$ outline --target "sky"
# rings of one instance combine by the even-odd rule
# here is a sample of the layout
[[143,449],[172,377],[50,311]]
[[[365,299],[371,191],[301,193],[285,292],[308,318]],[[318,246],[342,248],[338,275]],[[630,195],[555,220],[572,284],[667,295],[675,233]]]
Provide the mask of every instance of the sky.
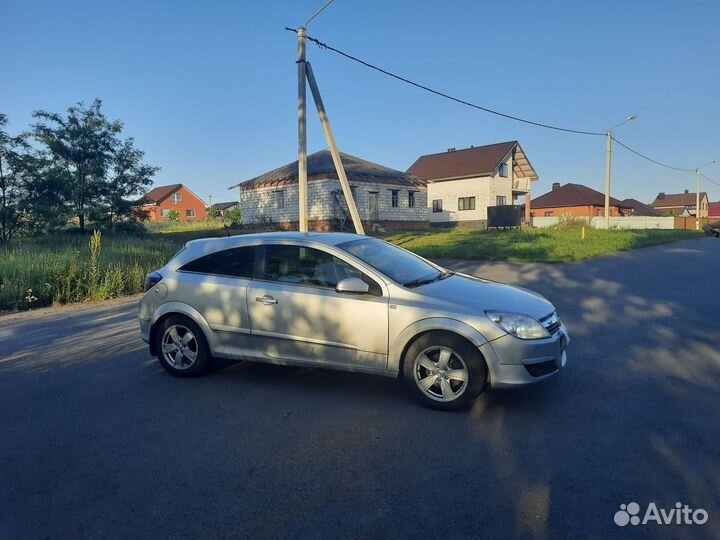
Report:
[[[149,1],[0,0],[0,24],[5,52],[0,80],[0,112],[8,114],[12,134],[29,128],[34,110],[65,111],[73,103],[101,98],[108,118],[121,120],[150,164],[161,167],[154,184],[183,183],[207,201],[236,200],[238,192],[228,187],[297,159],[297,37],[283,27],[300,27],[326,0]],[[438,90],[505,113],[574,129],[604,132],[634,113],[638,119],[616,129],[617,139],[655,159],[689,170],[720,157],[720,110],[717,99],[720,86],[720,40],[716,39],[720,1],[521,1],[337,0],[309,26],[308,34],[335,47]],[[404,171],[421,155],[517,139],[541,178],[533,185],[534,195],[549,191],[553,182],[576,182],[604,191],[606,139],[555,132],[507,120],[428,94],[308,43],[308,53],[341,151]],[[664,169],[614,146],[612,196],[651,202],[658,192],[695,191],[695,174]],[[327,147],[311,101],[308,110],[308,152]],[[720,201],[720,187],[703,180],[701,190]],[[702,170],[720,184],[720,163]]]

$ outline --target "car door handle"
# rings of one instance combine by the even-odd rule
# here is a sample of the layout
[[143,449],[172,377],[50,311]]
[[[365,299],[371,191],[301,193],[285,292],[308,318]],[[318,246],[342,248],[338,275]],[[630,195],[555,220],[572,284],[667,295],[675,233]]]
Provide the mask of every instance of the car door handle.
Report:
[[265,305],[271,305],[276,304],[279,302],[271,296],[269,295],[263,295],[265,296],[255,298],[256,301],[261,303]]

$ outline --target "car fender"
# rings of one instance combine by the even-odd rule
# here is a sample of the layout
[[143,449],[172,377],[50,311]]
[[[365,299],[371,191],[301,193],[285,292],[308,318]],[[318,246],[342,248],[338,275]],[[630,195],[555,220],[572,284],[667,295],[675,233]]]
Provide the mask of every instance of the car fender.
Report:
[[[151,318],[151,331],[159,319],[168,314],[179,314],[184,315],[191,319],[201,328],[212,353],[215,349],[215,335],[212,331],[207,321],[198,310],[189,305],[182,302],[172,301],[163,304],[156,309]],[[150,347],[154,346],[151,342]]]
[[390,345],[388,360],[388,370],[398,374],[403,352],[408,343],[417,335],[428,331],[437,330],[455,333],[465,338],[478,348],[488,342],[488,341],[482,333],[466,323],[455,319],[443,317],[433,317],[420,320],[413,323],[406,327],[395,339]]

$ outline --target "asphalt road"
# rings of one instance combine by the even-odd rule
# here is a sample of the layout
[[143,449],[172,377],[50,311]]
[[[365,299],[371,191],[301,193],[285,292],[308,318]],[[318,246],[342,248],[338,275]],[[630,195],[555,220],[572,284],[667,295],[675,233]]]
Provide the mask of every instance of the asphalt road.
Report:
[[[538,290],[554,302],[573,335],[567,369],[551,381],[520,390],[488,392],[469,413],[441,413],[418,406],[396,380],[335,372],[246,364],[231,366],[200,379],[178,380],[165,373],[139,339],[134,302],[56,310],[0,318],[0,538],[499,538],[720,538],[720,240],[704,239],[639,250],[571,265],[455,264],[451,267]],[[615,525],[612,519],[620,504],[634,502],[671,509],[677,501],[709,512],[706,525]]]

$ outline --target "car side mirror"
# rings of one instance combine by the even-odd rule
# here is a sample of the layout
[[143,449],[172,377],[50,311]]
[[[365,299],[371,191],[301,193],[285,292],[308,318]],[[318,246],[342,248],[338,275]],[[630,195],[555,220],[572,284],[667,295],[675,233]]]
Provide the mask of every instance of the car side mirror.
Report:
[[336,291],[340,293],[344,293],[363,294],[368,293],[369,289],[369,285],[365,282],[358,278],[353,277],[344,279],[339,282],[336,287]]

